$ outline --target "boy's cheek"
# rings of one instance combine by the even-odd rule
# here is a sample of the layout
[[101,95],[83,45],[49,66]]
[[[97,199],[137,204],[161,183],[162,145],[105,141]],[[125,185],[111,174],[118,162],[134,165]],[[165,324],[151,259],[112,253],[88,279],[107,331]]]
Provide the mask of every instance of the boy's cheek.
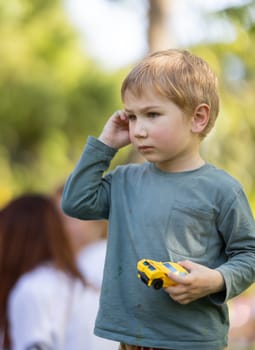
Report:
[[131,143],[135,145],[135,139],[133,131],[131,127],[129,125],[129,136]]

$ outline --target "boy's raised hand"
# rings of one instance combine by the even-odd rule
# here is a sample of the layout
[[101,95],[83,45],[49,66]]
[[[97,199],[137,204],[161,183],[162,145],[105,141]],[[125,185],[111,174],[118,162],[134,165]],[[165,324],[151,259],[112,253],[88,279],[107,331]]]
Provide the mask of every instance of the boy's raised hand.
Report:
[[211,294],[224,290],[225,286],[223,277],[219,271],[215,270],[199,264],[187,260],[185,261],[178,262],[179,264],[189,271],[189,274],[185,276],[179,276],[173,273],[169,273],[169,277],[178,284],[165,288],[165,290],[169,295],[172,299],[181,304],[188,304],[188,303],[205,296]]
[[118,149],[127,145],[130,144],[129,129],[129,122],[128,118],[123,110],[118,110],[120,111],[117,111],[110,117],[105,125],[103,130],[100,136],[99,135],[99,140],[111,147],[114,148]]

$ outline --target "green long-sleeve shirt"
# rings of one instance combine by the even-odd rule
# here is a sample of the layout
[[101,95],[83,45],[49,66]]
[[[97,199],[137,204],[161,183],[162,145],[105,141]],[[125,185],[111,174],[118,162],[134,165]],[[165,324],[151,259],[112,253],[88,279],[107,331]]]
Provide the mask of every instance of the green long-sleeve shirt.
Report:
[[[63,210],[69,215],[82,219],[109,219],[109,235],[100,305],[94,333],[100,336],[130,344],[150,347],[183,350],[218,350],[226,346],[229,323],[226,301],[242,292],[255,280],[255,224],[248,202],[240,184],[225,172],[207,164],[196,170],[174,173],[162,172],[152,163],[135,164],[120,166],[104,176],[116,151],[91,136],[81,158],[66,184],[62,201]],[[155,290],[146,286],[137,278],[136,265],[138,260],[143,258],[165,261],[179,261],[185,259],[219,270],[224,277],[226,288],[224,292],[199,299],[186,305],[182,305],[172,300],[164,290]]]

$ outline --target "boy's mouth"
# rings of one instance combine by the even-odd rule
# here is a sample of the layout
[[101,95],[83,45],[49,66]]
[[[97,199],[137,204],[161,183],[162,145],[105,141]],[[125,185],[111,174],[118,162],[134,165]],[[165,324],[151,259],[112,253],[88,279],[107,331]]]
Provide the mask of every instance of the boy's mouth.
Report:
[[143,152],[147,152],[152,150],[154,148],[151,146],[138,146],[139,151]]

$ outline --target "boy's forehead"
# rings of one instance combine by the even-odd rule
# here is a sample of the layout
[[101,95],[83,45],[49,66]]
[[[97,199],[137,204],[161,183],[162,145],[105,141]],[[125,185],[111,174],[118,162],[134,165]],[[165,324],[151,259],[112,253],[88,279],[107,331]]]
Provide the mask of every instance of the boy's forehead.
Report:
[[159,94],[159,92],[154,88],[149,87],[145,89],[144,89],[141,91],[131,90],[129,89],[125,92],[123,100],[124,104],[135,101],[156,100],[162,98],[163,98],[163,96]]
[[147,90],[142,92],[138,94],[128,91],[125,92],[124,99],[123,101],[126,111],[132,111],[132,110],[137,108],[141,109],[145,109],[154,107],[158,107],[164,103],[168,102],[169,101],[166,97],[161,95],[153,89],[149,89]]

